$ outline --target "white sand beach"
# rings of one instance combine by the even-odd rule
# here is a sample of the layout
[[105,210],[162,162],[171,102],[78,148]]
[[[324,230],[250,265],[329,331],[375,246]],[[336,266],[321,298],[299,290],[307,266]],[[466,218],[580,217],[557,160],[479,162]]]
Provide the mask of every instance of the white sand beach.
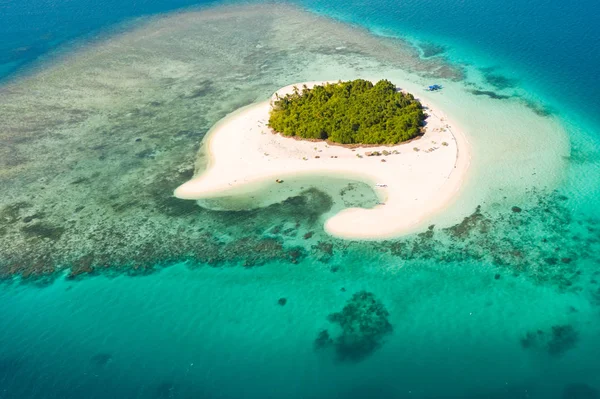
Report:
[[[362,181],[372,185],[382,202],[372,209],[354,208],[346,209],[326,220],[324,229],[331,235],[343,238],[368,240],[389,238],[412,232],[426,225],[431,217],[453,201],[461,187],[470,163],[469,145],[464,135],[442,112],[421,99],[428,115],[424,135],[418,139],[400,145],[352,148],[320,142],[305,141],[274,134],[267,126],[272,100],[249,106],[223,119],[209,132],[204,142],[210,159],[206,170],[175,190],[175,196],[182,199],[205,199],[246,195],[250,191],[260,189],[260,184],[282,180],[281,186],[286,185],[286,179],[301,176],[340,176]],[[305,84],[309,87],[325,82],[308,82],[288,86],[276,91],[280,96],[289,93],[294,86],[301,87]],[[389,155],[370,156],[366,155],[375,151]]]

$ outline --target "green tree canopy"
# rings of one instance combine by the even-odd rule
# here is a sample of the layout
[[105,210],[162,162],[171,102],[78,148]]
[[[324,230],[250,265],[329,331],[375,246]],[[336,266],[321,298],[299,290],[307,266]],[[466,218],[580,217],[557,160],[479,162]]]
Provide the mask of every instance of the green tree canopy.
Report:
[[293,93],[277,98],[270,113],[269,126],[277,132],[287,136],[296,136],[302,138],[328,140],[342,144],[396,144],[413,138],[419,134],[425,118],[421,103],[411,95],[397,91],[395,86],[389,80],[381,80],[375,84],[369,81],[358,79],[356,80],[316,86],[310,89],[305,86],[301,89],[296,89]]

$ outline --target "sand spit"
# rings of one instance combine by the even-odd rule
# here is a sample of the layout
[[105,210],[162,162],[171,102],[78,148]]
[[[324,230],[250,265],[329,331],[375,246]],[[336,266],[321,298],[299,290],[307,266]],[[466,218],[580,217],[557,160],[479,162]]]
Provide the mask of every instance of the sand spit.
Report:
[[[299,175],[326,176],[341,176],[368,183],[378,192],[381,202],[372,209],[354,208],[345,209],[325,222],[325,230],[334,236],[351,239],[383,239],[407,233],[421,226],[454,199],[461,186],[470,162],[469,144],[463,134],[454,129],[440,113],[425,104],[429,115],[424,136],[418,140],[395,146],[384,146],[352,149],[320,142],[297,140],[273,134],[266,124],[273,99],[249,106],[229,116],[217,124],[205,141],[211,159],[205,172],[176,189],[175,196],[184,199],[201,199],[245,195],[254,187],[258,191],[260,183],[285,180]],[[294,84],[277,91],[280,96],[290,92]],[[312,87],[316,82],[296,84]],[[378,152],[383,155],[367,155]]]

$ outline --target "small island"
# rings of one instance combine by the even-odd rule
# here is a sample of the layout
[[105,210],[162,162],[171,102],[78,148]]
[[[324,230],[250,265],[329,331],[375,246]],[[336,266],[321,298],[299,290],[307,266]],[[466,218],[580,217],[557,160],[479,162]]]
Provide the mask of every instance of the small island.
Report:
[[368,145],[397,144],[414,138],[420,135],[426,117],[421,104],[413,95],[397,90],[395,85],[387,80],[381,80],[374,84],[368,80],[359,79],[351,81],[317,85],[311,88],[304,85],[301,92],[296,86],[292,92],[280,97],[277,95],[270,113],[269,125],[274,131],[284,135],[305,139],[325,140],[340,144],[364,144]]
[[[441,111],[428,101],[400,90],[386,79],[373,83],[364,79],[347,82],[312,82],[290,85],[279,90],[267,101],[250,105],[229,115],[214,126],[204,140],[199,159],[208,159],[208,164],[200,160],[196,176],[176,189],[175,196],[182,199],[204,200],[203,205],[215,210],[246,209],[284,200],[292,194],[290,190],[295,179],[311,179],[317,188],[322,177],[333,177],[364,182],[372,186],[380,201],[372,208],[346,208],[324,221],[324,228],[330,235],[350,239],[384,239],[412,232],[429,224],[431,216],[439,212],[456,197],[470,162],[469,145],[459,129],[455,129]],[[261,197],[259,203],[245,200]],[[266,200],[260,195],[268,192]]]

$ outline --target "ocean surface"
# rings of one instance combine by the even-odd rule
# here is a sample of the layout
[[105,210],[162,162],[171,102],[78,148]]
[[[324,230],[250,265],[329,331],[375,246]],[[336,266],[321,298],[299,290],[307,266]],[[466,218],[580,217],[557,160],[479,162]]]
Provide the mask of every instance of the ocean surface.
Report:
[[[335,398],[578,399],[600,397],[600,85],[595,78],[600,61],[600,4],[591,0],[573,3],[553,1],[347,1],[309,0],[286,3],[166,1],[0,1],[0,193],[0,398]],[[356,78],[390,78],[421,97],[426,84],[443,83],[444,90],[427,98],[447,113],[450,123],[464,130],[474,151],[469,179],[456,201],[419,234],[383,242],[350,242],[329,238],[322,230],[323,219],[347,206],[371,206],[377,199],[364,183],[323,178],[308,182],[282,203],[248,212],[214,212],[170,198],[172,190],[206,165],[199,144],[211,125],[241,106],[267,98],[277,88],[300,81]]]

